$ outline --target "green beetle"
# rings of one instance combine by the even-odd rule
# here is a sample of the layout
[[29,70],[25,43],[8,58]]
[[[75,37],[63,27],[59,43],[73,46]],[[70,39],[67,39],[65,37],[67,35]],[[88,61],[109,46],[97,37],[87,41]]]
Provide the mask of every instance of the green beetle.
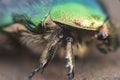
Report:
[[47,41],[46,46],[42,52],[40,59],[40,65],[30,74],[29,79],[31,80],[31,79],[39,70],[43,70],[54,56],[54,55],[59,48],[65,48],[65,57],[67,64],[66,66],[68,74],[68,80],[72,80],[74,76],[74,60],[75,50],[78,54],[82,54],[79,52],[82,52],[87,51],[86,47],[91,47],[91,45],[95,44],[98,49],[104,53],[106,53],[112,50],[117,48],[119,45],[119,43],[116,30],[114,26],[112,26],[108,20],[107,15],[97,1],[98,0],[26,0],[22,0],[18,2],[17,0],[10,0],[9,2],[5,2],[5,0],[1,0],[0,3],[0,28],[5,31],[10,32],[18,32],[21,34],[20,38],[21,42],[27,44],[28,47],[35,45],[40,46],[42,47],[42,43],[46,41]]

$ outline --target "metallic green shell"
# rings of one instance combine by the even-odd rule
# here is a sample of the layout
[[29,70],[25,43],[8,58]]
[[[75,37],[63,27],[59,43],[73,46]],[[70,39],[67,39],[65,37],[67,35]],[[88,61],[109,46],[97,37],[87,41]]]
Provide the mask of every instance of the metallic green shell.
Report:
[[102,8],[101,8],[100,4],[98,4],[96,0],[56,0],[56,1],[50,12],[50,15],[53,21],[59,22],[65,24],[79,28],[90,30],[97,30],[104,22],[106,18],[106,14],[104,13]]
[[0,26],[2,26],[12,23],[14,23],[14,18],[17,18],[18,20],[23,19],[21,20],[26,20],[30,21],[35,25],[37,25],[35,26],[31,26],[34,28],[36,28],[39,23],[40,23],[45,16],[48,15],[50,10],[52,6],[53,1],[51,0],[0,0]]
[[0,26],[3,26],[12,23],[14,23],[14,18],[21,20],[21,19],[25,21],[26,20],[32,22],[32,26],[28,26],[32,29],[38,29],[36,28],[40,26],[38,26],[44,18],[45,16],[49,14],[52,20],[58,22],[69,25],[75,27],[90,30],[95,30],[99,28],[103,23],[106,18],[106,14],[103,11],[101,7],[97,2],[97,0],[18,0],[0,0]]

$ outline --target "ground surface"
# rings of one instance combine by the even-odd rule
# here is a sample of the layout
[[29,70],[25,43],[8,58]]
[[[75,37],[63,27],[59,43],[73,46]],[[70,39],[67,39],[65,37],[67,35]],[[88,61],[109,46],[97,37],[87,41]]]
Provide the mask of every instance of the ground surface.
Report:
[[[78,59],[76,60],[75,75],[75,80],[120,80],[120,50],[119,48],[116,52],[105,55],[100,53],[97,51],[95,51],[83,59]],[[13,50],[16,48],[9,46],[13,44],[9,41],[8,40],[6,44],[6,37],[0,35],[0,80],[28,80],[28,75],[38,64],[38,56],[35,56],[31,54],[27,54],[31,52],[26,51],[28,50],[19,49],[16,51]],[[50,66],[49,64],[43,75],[39,75],[41,74],[39,73],[35,76],[33,80],[64,80],[66,79],[66,75],[64,65],[65,65],[64,58],[63,60],[59,59],[55,59],[51,62]],[[116,0],[103,0],[107,6],[107,8],[110,13],[112,20],[116,25],[118,28],[119,31],[120,29],[120,14],[119,16],[120,10],[120,1]],[[120,35],[120,32],[119,33]],[[10,45],[7,45],[8,44]]]

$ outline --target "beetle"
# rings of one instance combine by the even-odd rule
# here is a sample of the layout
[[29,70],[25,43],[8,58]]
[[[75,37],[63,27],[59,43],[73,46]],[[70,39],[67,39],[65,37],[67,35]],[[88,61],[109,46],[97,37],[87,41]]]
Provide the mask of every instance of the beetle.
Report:
[[38,67],[30,74],[29,79],[31,80],[34,75],[39,71],[43,71],[44,69],[52,59],[54,56],[57,50],[62,47],[65,49],[65,55],[67,72],[68,80],[72,80],[74,77],[74,50],[76,49],[78,54],[82,54],[78,51],[82,49],[82,47],[86,46],[89,48],[92,44],[96,45],[97,48],[104,53],[107,53],[112,50],[116,49],[119,45],[119,41],[117,35],[116,28],[110,24],[110,22],[107,13],[103,10],[101,6],[97,1],[98,0],[22,0],[18,2],[17,0],[10,0],[9,2],[5,2],[5,0],[1,0],[0,3],[0,28],[3,30],[7,32],[19,32],[21,36],[20,37],[21,42],[25,44],[29,47],[34,47],[34,45],[37,45],[42,47],[42,43],[46,41],[47,41],[46,46],[42,52],[40,59],[40,63]]

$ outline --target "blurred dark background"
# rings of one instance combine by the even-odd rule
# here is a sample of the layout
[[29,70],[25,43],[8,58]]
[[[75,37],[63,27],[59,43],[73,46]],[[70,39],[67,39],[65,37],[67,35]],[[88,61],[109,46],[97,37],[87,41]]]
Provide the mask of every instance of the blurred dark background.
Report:
[[[17,43],[16,39],[12,38],[1,32],[0,35],[0,80],[28,80],[28,76],[31,71],[39,64],[39,55],[34,54],[29,50],[25,47]],[[90,53],[89,55],[82,59],[78,59],[78,57],[76,61],[75,74],[75,80],[120,80],[120,50],[119,48],[116,52],[110,53],[106,55],[102,54],[96,50],[95,51]],[[66,78],[66,74],[64,66],[65,64],[64,59],[60,59],[54,58],[53,60],[48,66],[45,70],[43,75],[42,76],[39,72],[33,79],[34,80],[65,80]],[[120,37],[120,14],[119,16],[120,10],[120,1],[118,0],[101,0],[104,4],[106,7],[106,8],[109,13],[111,21],[116,25],[119,35],[119,39]]]

